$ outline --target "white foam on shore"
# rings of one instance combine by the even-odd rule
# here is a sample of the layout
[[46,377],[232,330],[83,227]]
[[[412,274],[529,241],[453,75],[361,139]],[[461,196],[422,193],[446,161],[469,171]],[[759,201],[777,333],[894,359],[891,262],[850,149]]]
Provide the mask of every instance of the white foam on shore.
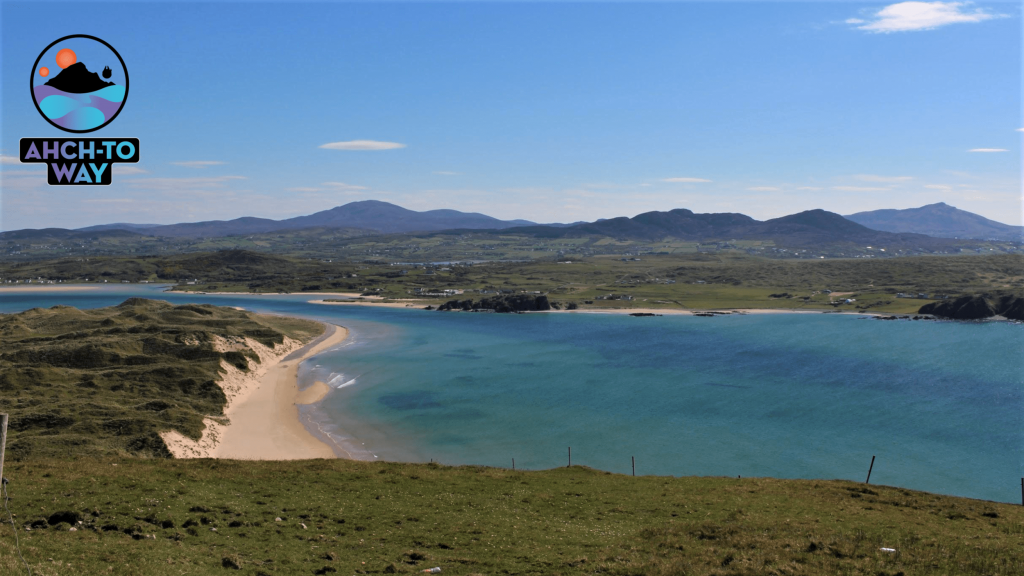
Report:
[[357,382],[357,378],[354,377],[346,381],[342,381],[346,376],[342,373],[332,373],[330,379],[325,383],[329,386],[335,389],[340,389],[348,386],[353,385]]

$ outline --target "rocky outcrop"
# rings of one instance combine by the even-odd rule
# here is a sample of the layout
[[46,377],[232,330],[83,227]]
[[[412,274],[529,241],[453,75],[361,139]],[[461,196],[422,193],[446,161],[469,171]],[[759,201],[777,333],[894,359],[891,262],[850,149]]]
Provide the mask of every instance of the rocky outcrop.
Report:
[[510,313],[532,311],[544,311],[552,309],[546,295],[537,296],[525,294],[507,295],[485,298],[475,302],[471,299],[463,300],[451,300],[439,306],[436,310],[445,311],[461,310],[466,311],[491,311],[501,313]]
[[1024,297],[1005,296],[1000,298],[996,305],[1000,315],[1011,320],[1024,321]]
[[1024,320],[1024,298],[1013,296],[1002,296],[997,299],[993,299],[984,295],[976,295],[972,296],[964,296],[951,301],[945,301],[928,304],[920,308],[918,314],[929,314],[937,317],[961,320],[975,320],[1001,316],[1011,320]]

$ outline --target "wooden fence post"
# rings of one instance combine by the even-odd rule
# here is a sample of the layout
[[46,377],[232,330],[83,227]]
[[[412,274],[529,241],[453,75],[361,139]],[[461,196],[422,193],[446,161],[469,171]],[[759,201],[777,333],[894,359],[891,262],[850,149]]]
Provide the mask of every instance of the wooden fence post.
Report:
[[572,446],[568,447],[568,467],[571,467],[571,447]]
[[635,457],[631,456],[632,471],[632,475],[635,477]]
[[4,458],[8,423],[8,414],[4,413],[0,415],[0,479],[3,479]]
[[869,483],[870,479],[870,476],[873,468],[873,464],[875,460],[875,456],[873,454],[872,459],[869,468],[869,470],[865,484]]

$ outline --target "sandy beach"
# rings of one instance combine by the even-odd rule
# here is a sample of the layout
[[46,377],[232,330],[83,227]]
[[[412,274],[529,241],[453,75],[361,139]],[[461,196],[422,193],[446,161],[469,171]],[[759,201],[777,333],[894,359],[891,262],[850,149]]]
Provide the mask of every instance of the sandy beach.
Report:
[[334,450],[311,434],[300,422],[297,404],[310,404],[321,400],[331,389],[321,381],[300,393],[297,386],[298,368],[301,362],[342,342],[348,335],[348,329],[328,324],[324,334],[305,346],[290,340],[272,350],[250,340],[245,343],[262,357],[259,367],[246,374],[225,364],[226,375],[219,381],[228,398],[224,420],[205,419],[206,429],[198,443],[173,430],[161,434],[173,455],[178,458],[211,458],[269,460],[286,460],[336,457]]
[[307,301],[307,303],[325,305],[350,306],[361,306],[397,308],[422,308],[430,303],[426,301],[414,301],[390,302],[369,301],[369,299],[379,297],[364,297],[368,300],[360,301],[354,300],[350,302],[330,302],[320,299]]
[[351,298],[376,299],[383,299],[383,297],[374,295],[368,296],[363,296],[359,293],[325,292],[246,292],[216,291],[210,292],[194,290],[174,290],[178,286],[173,286],[166,291],[182,294],[192,294],[236,296],[249,296],[272,297],[302,295],[331,296],[337,296]]

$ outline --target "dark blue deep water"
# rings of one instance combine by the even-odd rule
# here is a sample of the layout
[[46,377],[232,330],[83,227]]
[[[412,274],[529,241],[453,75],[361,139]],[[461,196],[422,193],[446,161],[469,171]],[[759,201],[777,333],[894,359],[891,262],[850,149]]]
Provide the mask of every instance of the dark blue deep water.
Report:
[[337,388],[320,405],[302,409],[307,421],[370,458],[509,466],[515,457],[517,468],[547,468],[567,464],[567,448],[571,446],[573,463],[626,474],[635,456],[638,474],[762,476],[864,480],[872,455],[877,456],[871,482],[1007,502],[1019,502],[1024,438],[1024,324],[882,321],[837,314],[786,314],[703,317],[673,316],[640,318],[595,314],[476,314],[308,304],[309,296],[190,296],[159,292],[159,287],[120,287],[64,294],[0,291],[0,312],[61,304],[90,308],[115,304],[134,294],[178,302],[206,302],[331,321],[350,328],[351,335],[341,348],[321,354],[303,366],[303,381],[322,380]]

